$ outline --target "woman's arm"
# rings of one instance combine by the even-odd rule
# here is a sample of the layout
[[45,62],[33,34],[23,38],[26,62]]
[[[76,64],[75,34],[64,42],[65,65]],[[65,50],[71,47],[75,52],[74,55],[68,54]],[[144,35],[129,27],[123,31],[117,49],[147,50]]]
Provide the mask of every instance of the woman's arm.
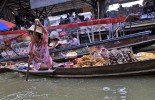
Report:
[[52,46],[48,46],[49,49],[53,49],[57,47],[59,45],[61,45],[57,42],[59,41],[55,41],[55,42]]
[[40,26],[41,28],[42,26],[43,31],[47,36],[48,34],[48,32],[47,31],[41,23],[39,19],[35,19],[35,23],[36,21]]
[[48,46],[48,49],[52,50],[53,49],[56,47],[52,46]]

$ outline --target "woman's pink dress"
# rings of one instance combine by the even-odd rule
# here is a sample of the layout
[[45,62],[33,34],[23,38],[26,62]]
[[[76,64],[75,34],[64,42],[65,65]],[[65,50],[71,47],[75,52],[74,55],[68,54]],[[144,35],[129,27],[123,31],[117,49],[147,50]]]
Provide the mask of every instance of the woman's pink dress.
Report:
[[[33,46],[33,50],[34,58],[32,60],[33,68],[34,66],[35,70],[39,70],[41,64],[46,64],[50,70],[52,67],[52,65],[53,61],[50,55],[48,47],[48,35],[47,34],[43,34],[43,39],[41,41],[40,40],[38,44],[34,44]],[[30,48],[32,43],[30,42],[29,48]]]

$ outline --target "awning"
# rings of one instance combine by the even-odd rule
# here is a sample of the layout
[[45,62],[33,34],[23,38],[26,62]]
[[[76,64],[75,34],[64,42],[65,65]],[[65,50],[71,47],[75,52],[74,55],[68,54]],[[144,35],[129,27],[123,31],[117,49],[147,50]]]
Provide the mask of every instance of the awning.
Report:
[[94,20],[87,22],[76,23],[70,24],[60,25],[47,27],[48,30],[57,29],[70,28],[78,27],[83,26],[87,26],[101,24],[107,24],[114,23],[125,22],[123,21],[127,18],[125,17],[121,17],[117,18],[109,18],[97,20]]

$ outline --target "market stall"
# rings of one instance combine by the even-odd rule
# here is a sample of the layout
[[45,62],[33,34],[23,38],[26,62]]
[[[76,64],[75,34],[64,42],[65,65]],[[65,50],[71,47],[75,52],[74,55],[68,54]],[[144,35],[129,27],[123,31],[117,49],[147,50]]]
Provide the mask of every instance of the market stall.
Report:
[[[76,34],[78,38],[79,38],[81,43],[89,43],[97,41],[101,41],[101,40],[113,38],[114,33],[113,24],[120,23],[124,21],[126,17],[121,17],[117,18],[107,18],[103,19],[95,20],[84,22],[69,24],[61,25],[51,26],[47,27],[48,30],[52,30],[61,29],[69,33],[71,33]],[[84,40],[86,41],[83,41]]]
[[[143,32],[137,33],[116,38],[101,40],[103,41],[98,41],[90,43],[83,44],[69,47],[67,48],[62,48],[51,50],[50,51],[51,56],[56,60],[64,59],[66,54],[70,51],[74,51],[77,52],[78,56],[83,56],[81,55],[87,54],[89,53],[88,48],[88,47],[90,48],[95,47],[100,48],[104,47],[110,49],[110,48],[121,47],[128,46],[132,46],[136,47],[137,46],[141,46],[147,44],[148,42],[151,43],[155,40],[153,36],[149,36],[151,33],[151,31],[145,31]],[[11,59],[13,60],[21,58],[25,58],[25,60],[28,56],[27,57],[28,51],[28,47],[30,39],[27,40],[29,40],[28,42],[25,37],[21,39],[19,38],[20,43],[16,43],[11,45],[11,47],[15,52],[19,53],[19,55],[15,54],[14,53],[12,50],[7,53],[5,52],[6,51],[2,52],[2,56],[6,59],[4,59],[0,61],[11,60]],[[59,28],[67,28],[80,26],[81,27],[92,27],[89,25],[100,25],[106,23],[106,24],[111,23],[121,22],[126,18],[115,18],[113,19],[110,18],[101,20],[96,20],[89,22],[85,22],[81,23],[71,24],[56,26],[47,27],[47,29],[54,29],[52,30]],[[17,33],[18,35],[22,33],[26,33],[28,31],[24,30],[14,30],[16,31],[0,32],[1,35],[8,34],[13,34]],[[8,55],[9,53],[11,56],[10,58]],[[93,32],[95,33],[93,34],[98,34],[98,31],[97,33]],[[101,29],[97,30],[100,31],[100,30]],[[89,26],[84,26],[87,25]],[[85,40],[87,39],[82,39]],[[23,40],[25,41],[20,41]],[[26,39],[26,41],[24,40]]]
[[28,35],[27,31],[21,30],[15,30],[17,31],[12,31],[0,32],[0,35],[4,38],[2,39],[1,40],[1,44],[3,48],[0,48],[4,51],[1,52],[1,54],[3,57],[4,58],[10,58],[23,55],[28,54],[28,45],[30,40],[29,33]]

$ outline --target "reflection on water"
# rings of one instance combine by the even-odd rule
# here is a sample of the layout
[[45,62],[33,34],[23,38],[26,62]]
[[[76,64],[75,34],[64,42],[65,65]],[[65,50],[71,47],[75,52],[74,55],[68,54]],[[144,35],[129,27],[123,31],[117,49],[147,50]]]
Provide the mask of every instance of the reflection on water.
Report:
[[25,77],[23,74],[13,73],[3,73],[5,74],[0,74],[0,100],[154,100],[155,96],[153,95],[155,91],[155,85],[154,87],[155,81],[155,76],[145,76],[125,77],[116,77],[96,78],[79,78],[75,79],[71,78],[51,78],[37,77],[31,76],[28,82],[25,81]]
[[124,86],[112,86],[112,88],[110,87],[103,87],[103,90],[105,94],[104,100],[126,100],[127,90]]
[[48,98],[48,94],[43,94],[45,93],[41,94],[40,94],[36,92],[34,92],[36,89],[36,87],[31,87],[33,88],[30,88],[24,91],[18,92],[13,93],[3,97],[3,98],[0,99],[1,100],[25,100],[23,99],[28,100],[28,99],[31,100],[28,98],[37,98],[44,99]]

